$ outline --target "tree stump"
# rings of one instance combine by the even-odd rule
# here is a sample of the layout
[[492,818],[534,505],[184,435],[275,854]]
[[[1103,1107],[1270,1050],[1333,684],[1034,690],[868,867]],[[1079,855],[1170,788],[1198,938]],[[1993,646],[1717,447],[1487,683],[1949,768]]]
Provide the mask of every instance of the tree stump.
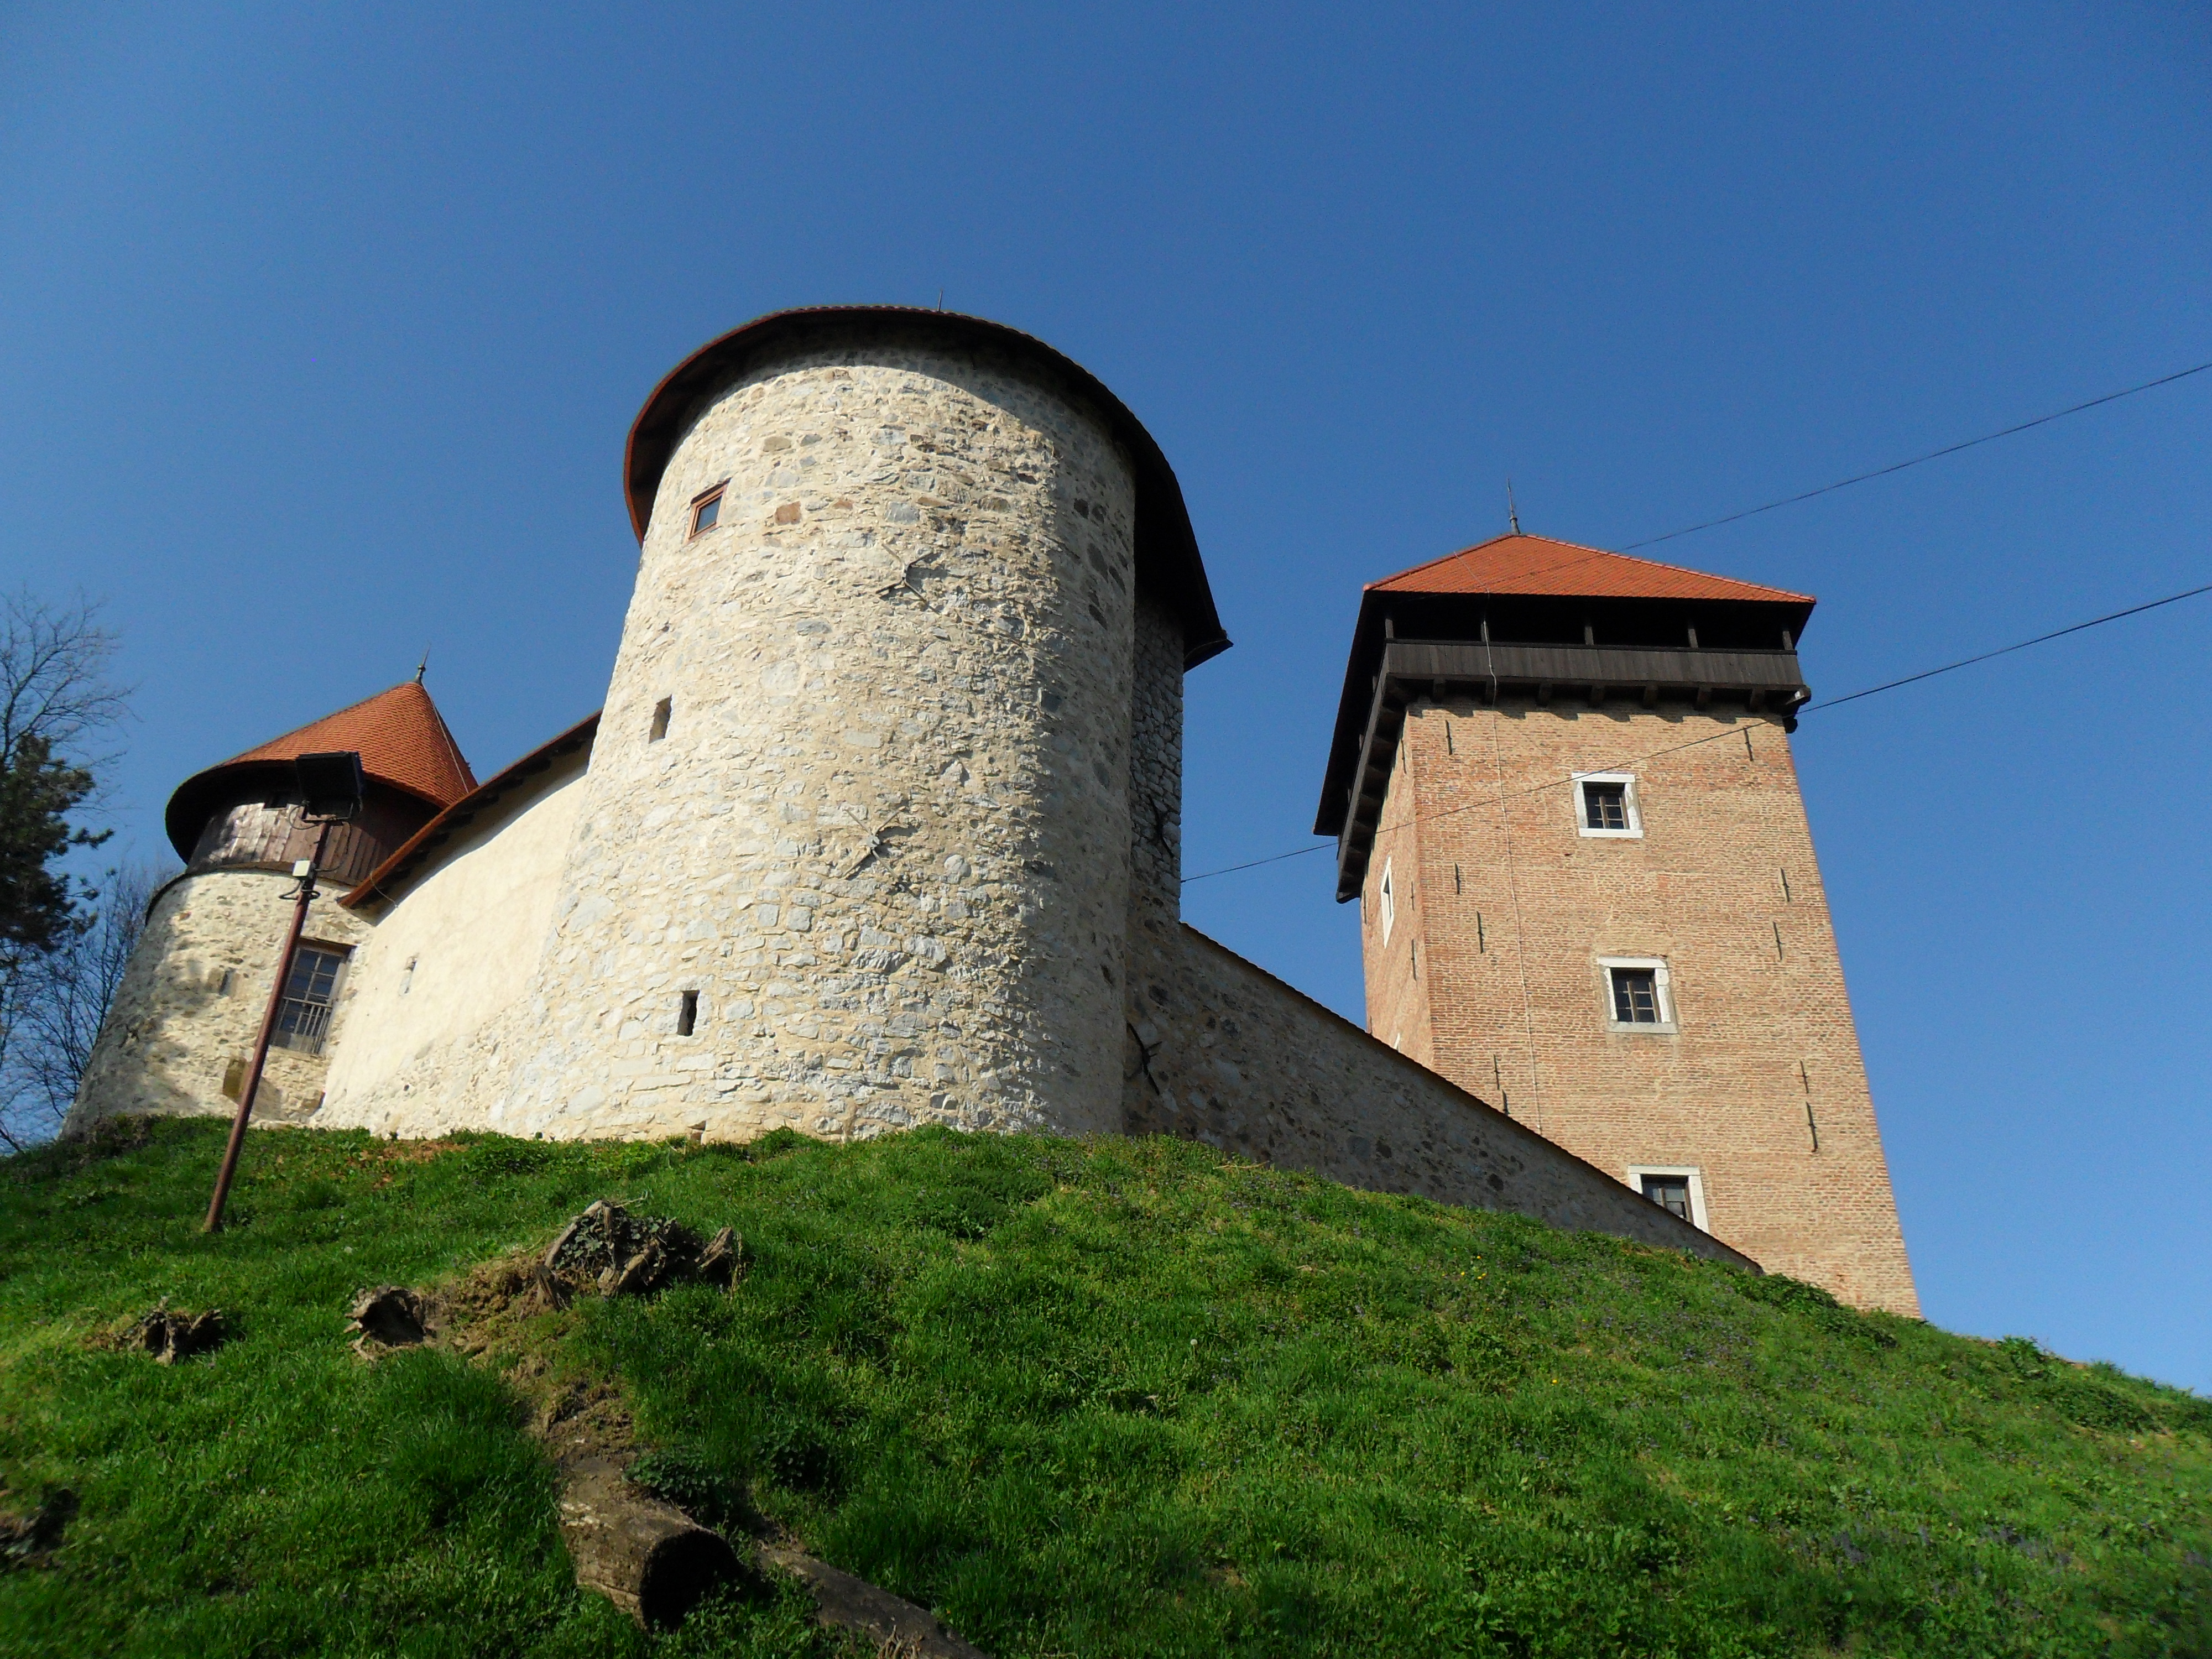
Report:
[[629,1483],[619,1463],[594,1456],[562,1464],[561,1528],[580,1584],[605,1595],[643,1626],[656,1629],[672,1629],[707,1592],[743,1573],[738,1559],[726,1540]]

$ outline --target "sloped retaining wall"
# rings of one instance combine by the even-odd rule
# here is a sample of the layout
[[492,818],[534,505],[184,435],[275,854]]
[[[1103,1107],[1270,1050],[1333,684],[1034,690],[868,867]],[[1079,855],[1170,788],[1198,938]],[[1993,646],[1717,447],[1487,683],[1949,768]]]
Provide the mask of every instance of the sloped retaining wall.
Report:
[[1124,1089],[1125,1117],[1131,1133],[1169,1133],[1370,1190],[1416,1194],[1457,1205],[1518,1212],[1562,1228],[1599,1231],[1751,1267],[1758,1264],[1324,1008],[1185,924],[1173,949],[1155,950],[1141,964],[1133,959]]

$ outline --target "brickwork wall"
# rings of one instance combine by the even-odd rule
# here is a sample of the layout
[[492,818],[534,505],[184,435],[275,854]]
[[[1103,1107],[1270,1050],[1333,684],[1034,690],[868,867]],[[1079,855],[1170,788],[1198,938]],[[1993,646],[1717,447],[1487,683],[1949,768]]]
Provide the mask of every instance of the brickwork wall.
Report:
[[[842,1138],[932,1121],[970,1127],[1110,1130],[1121,1119],[1134,608],[1133,473],[1102,420],[1027,369],[877,335],[756,368],[704,402],[663,476],[533,1007],[538,1052],[519,1066],[504,1122],[520,1133],[750,1137],[781,1126]],[[720,525],[688,539],[691,500],[727,478]],[[697,994],[697,1034],[677,1035],[679,995]],[[667,737],[647,741],[656,702],[673,699]]]
[[[1693,1166],[1701,1171],[1711,1229],[1771,1269],[1820,1283],[1850,1302],[1916,1314],[1917,1307],[1825,896],[1784,731],[1773,718],[1628,704],[1480,707],[1464,701],[1409,709],[1398,763],[1409,812],[1380,834],[1366,890],[1368,963],[1389,960],[1372,916],[1376,883],[1387,853],[1398,870],[1417,862],[1432,1063],[1447,1076],[1510,1107],[1514,1116],[1620,1180],[1632,1165]],[[1680,1031],[1670,1035],[1609,1030],[1601,957],[1651,957],[1668,963]],[[1571,773],[1632,772],[1644,833],[1638,840],[1578,835]],[[1380,1007],[1395,993],[1383,975]]]
[[[79,1135],[102,1118],[118,1114],[232,1115],[237,1104],[222,1092],[230,1062],[250,1060],[295,909],[283,896],[294,888],[289,875],[232,868],[181,877],[159,893],[100,1035],[63,1133]],[[327,1055],[272,1048],[257,1098],[257,1122],[304,1122],[313,1112],[324,1089]],[[335,902],[337,891],[327,889],[312,905],[303,939],[351,947],[363,940],[368,929]]]
[[1406,1055],[1434,1068],[1437,1056],[1428,980],[1423,975],[1421,917],[1426,873],[1418,855],[1419,844],[1403,833],[1413,817],[1418,794],[1413,763],[1409,754],[1393,769],[1378,821],[1378,850],[1368,884],[1362,896],[1362,945],[1369,1032]]
[[1748,1266],[1747,1259],[1381,1042],[1188,926],[1178,928],[1177,948],[1144,962],[1130,1133],[1173,1133],[1272,1164],[1312,1172],[1355,1187],[1525,1214],[1560,1227],[1599,1231]]

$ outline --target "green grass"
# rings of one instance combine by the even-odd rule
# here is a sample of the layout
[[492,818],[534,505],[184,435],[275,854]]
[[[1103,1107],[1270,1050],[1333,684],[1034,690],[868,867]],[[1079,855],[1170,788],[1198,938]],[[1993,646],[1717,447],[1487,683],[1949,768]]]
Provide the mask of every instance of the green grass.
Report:
[[[221,1127],[169,1123],[123,1151],[55,1148],[0,1164],[0,1473],[17,1504],[66,1485],[83,1507],[50,1565],[0,1574],[0,1653],[754,1654],[830,1652],[794,1596],[710,1606],[673,1638],[648,1638],[572,1583],[554,1524],[551,1479],[498,1367],[423,1351],[362,1365],[346,1348],[342,1310],[364,1283],[430,1284],[548,1237],[573,1211],[602,1195],[746,1237],[751,1271],[729,1295],[696,1286],[537,1322],[556,1368],[620,1380],[663,1488],[711,1517],[754,1506],[833,1562],[923,1603],[994,1654],[2212,1655],[2212,1401],[2040,1353],[1838,1309],[1816,1291],[1608,1240],[1251,1168],[1190,1145],[914,1134],[843,1149],[780,1138],[745,1149],[466,1141],[434,1155],[351,1134],[254,1136],[226,1234],[198,1233]],[[237,1335],[216,1354],[167,1369],[88,1340],[161,1300],[228,1312]]]

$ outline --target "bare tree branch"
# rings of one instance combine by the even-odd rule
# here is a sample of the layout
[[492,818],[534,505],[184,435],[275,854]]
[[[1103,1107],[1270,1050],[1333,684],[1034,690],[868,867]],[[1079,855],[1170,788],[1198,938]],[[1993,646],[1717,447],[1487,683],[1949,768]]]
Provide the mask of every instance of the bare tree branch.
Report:
[[[116,728],[126,720],[131,688],[113,684],[107,674],[119,642],[117,634],[100,623],[102,604],[81,595],[66,605],[53,605],[24,587],[0,600],[0,765],[8,763],[22,737],[39,737],[58,750],[76,750],[82,738]],[[80,764],[95,764],[95,758],[79,755]]]
[[0,985],[0,1139],[14,1150],[52,1138],[67,1114],[142,933],[153,896],[175,872],[170,867],[133,863],[109,872],[102,884],[100,907],[82,927],[51,951],[20,957]]
[[65,1113],[142,925],[155,877],[150,868],[111,872],[106,901],[96,911],[82,908],[101,895],[58,866],[73,851],[100,844],[112,832],[86,829],[79,815],[99,797],[100,775],[112,756],[85,753],[85,744],[114,731],[127,718],[129,690],[107,677],[119,641],[99,620],[100,605],[82,596],[57,606],[25,588],[0,599],[0,1142],[15,1150],[53,1133]]

